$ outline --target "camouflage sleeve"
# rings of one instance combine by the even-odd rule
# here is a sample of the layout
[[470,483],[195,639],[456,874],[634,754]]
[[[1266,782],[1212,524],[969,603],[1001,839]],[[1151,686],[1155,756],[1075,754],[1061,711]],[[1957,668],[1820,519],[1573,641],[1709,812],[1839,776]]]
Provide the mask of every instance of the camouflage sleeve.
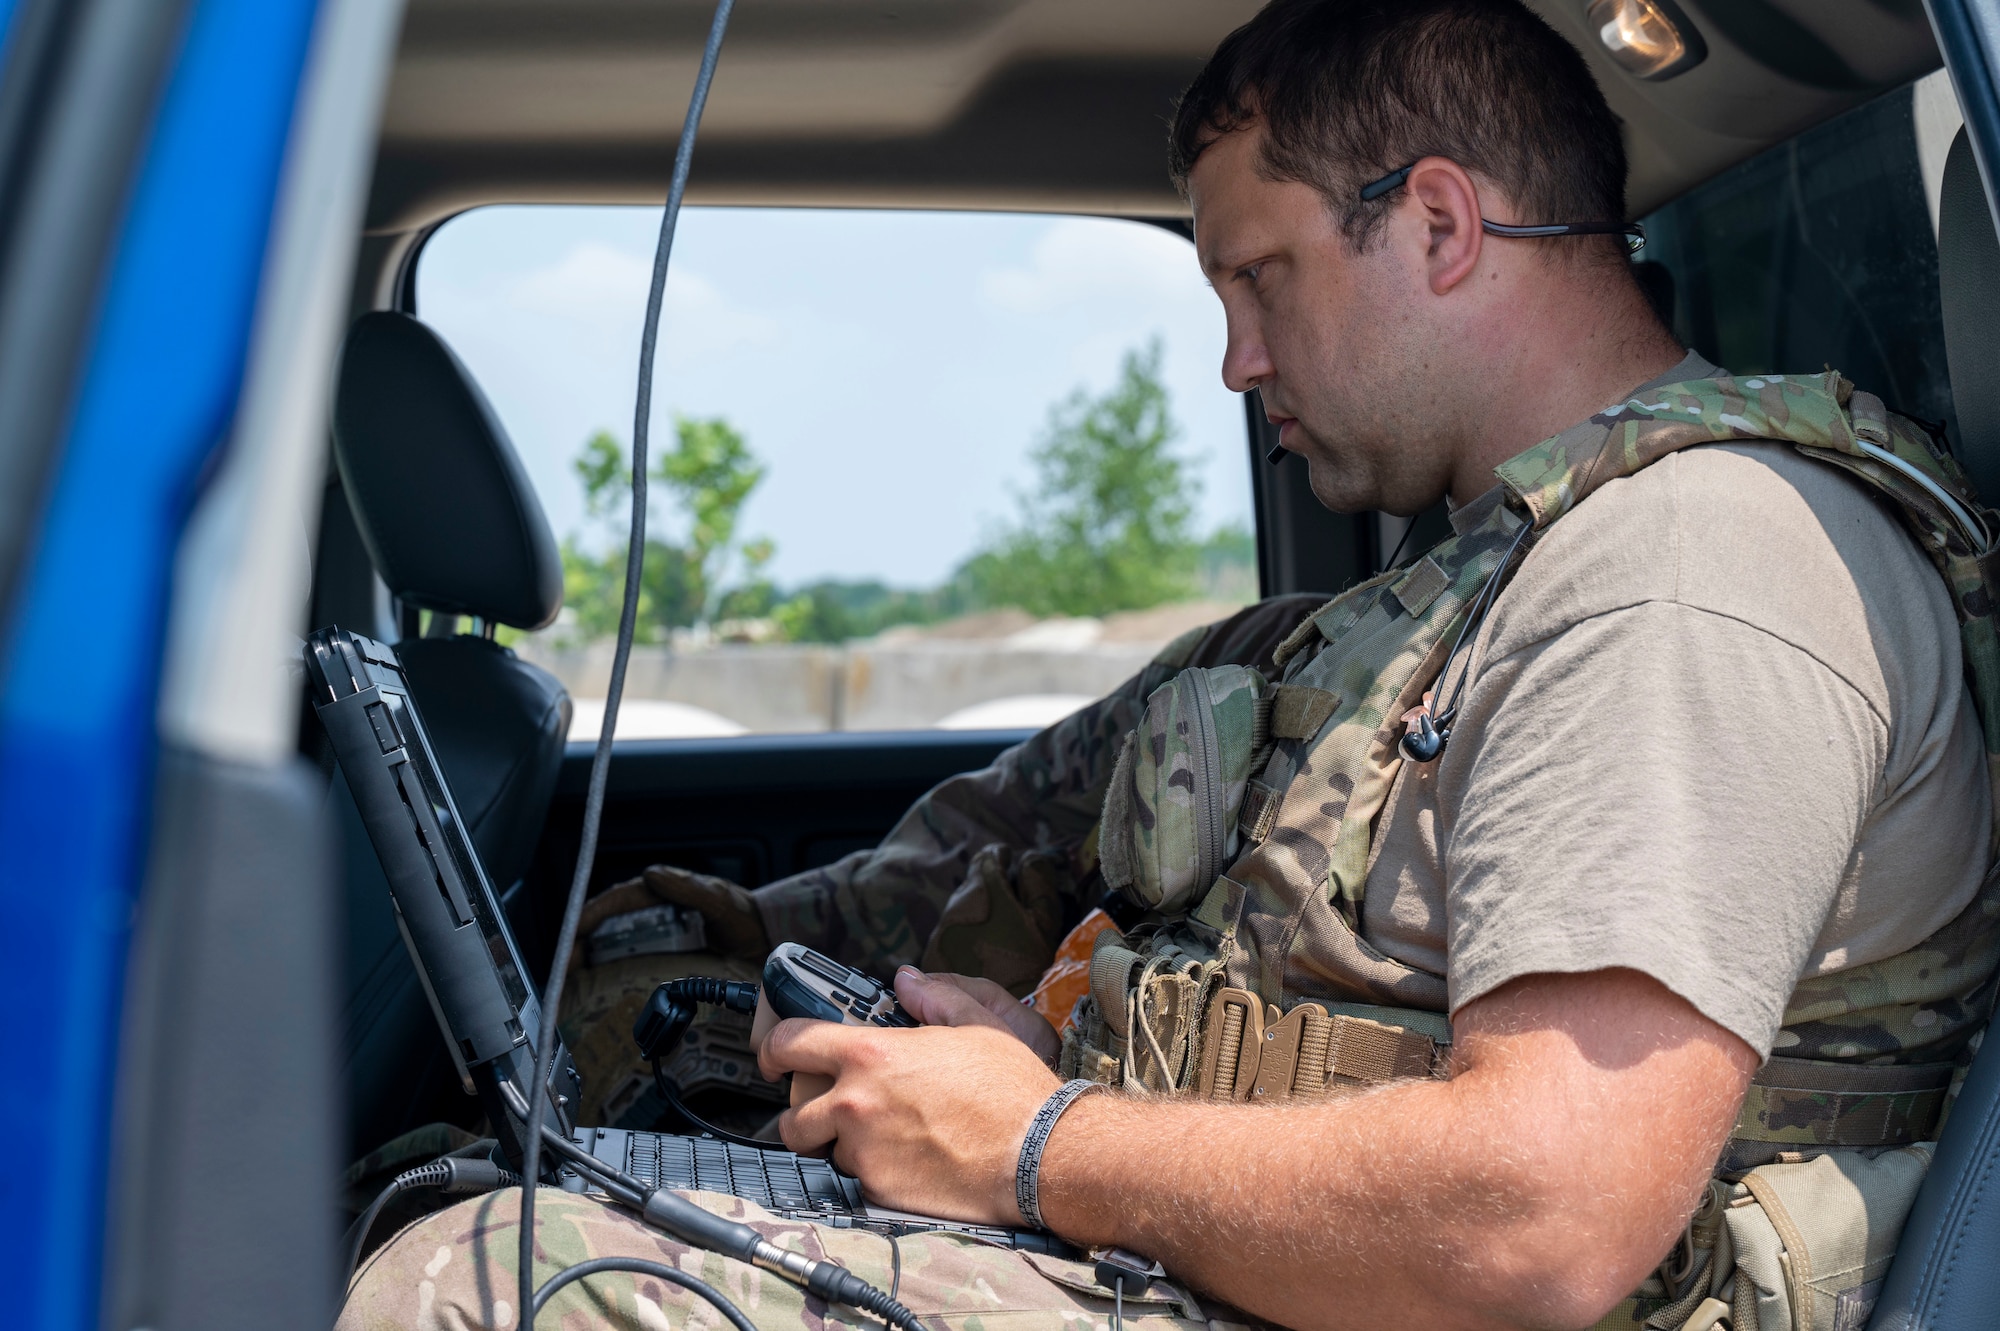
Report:
[[[1179,638],[1112,693],[999,755],[988,768],[949,778],[919,799],[878,847],[764,886],[753,893],[771,941],[803,941],[847,964],[885,976],[899,964],[919,962],[949,903],[982,851],[998,852],[985,862],[1014,868],[1015,852],[1034,851],[1067,863],[1058,894],[1069,895],[1096,881],[1089,847],[1122,737],[1137,723],[1149,695],[1182,668],[1245,663],[1269,670],[1271,650],[1325,597],[1306,594],[1272,598]],[[1063,916],[1079,916],[1093,902],[1063,901]]]

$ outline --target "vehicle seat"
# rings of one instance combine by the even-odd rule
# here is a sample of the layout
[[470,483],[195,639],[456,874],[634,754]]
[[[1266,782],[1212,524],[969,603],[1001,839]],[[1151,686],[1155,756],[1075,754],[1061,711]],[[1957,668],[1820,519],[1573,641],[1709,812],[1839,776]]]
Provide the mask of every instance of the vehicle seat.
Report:
[[[376,311],[357,320],[345,341],[334,407],[334,457],[356,526],[375,570],[400,603],[441,616],[472,616],[487,633],[498,623],[530,630],[548,625],[560,610],[563,580],[559,555],[544,514],[504,428],[464,366],[434,332],[409,315]],[[557,679],[481,633],[445,633],[396,643],[441,768],[489,878],[505,900],[532,859],[560,769],[572,708]],[[372,848],[341,784],[335,789],[348,863],[349,981],[347,1020],[355,1140],[363,1149],[445,1111],[475,1112],[456,1090],[457,1079],[402,943]]]
[[[1942,1134],[1938,1152],[1903,1231],[1898,1250],[1869,1325],[1875,1331],[1957,1331],[1991,1327],[2000,1304],[2000,1042],[1989,1029]],[[1961,433],[1954,449],[1987,504],[2000,497],[2000,318],[2000,245],[1966,134],[1961,128],[1947,158],[1940,212],[1939,262],[1948,368]]]

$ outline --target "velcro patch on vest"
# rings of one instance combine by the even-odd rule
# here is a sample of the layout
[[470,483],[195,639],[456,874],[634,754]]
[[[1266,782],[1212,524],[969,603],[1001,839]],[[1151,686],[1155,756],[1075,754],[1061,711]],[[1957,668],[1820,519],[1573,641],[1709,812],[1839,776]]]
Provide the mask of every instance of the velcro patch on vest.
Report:
[[1420,616],[1451,584],[1451,578],[1431,557],[1425,556],[1391,586],[1390,590],[1411,617]]
[[1239,832],[1250,844],[1261,844],[1270,834],[1275,825],[1282,801],[1281,792],[1253,778],[1246,785],[1238,826]]
[[1343,701],[1340,696],[1325,690],[1301,685],[1281,685],[1275,690],[1272,698],[1269,724],[1271,736],[1278,739],[1303,740],[1314,738]]

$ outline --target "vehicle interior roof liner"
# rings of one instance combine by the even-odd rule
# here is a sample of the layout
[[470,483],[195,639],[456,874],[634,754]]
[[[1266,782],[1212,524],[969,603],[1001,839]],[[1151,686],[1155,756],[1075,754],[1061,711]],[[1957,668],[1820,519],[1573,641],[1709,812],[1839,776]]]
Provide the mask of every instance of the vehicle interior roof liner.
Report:
[[[703,158],[688,198],[695,204],[970,208],[1153,216],[1186,215],[1164,172],[1165,126],[1178,96],[1222,37],[1257,12],[1258,0],[1005,0],[897,6],[773,1],[753,8],[704,132]],[[368,225],[377,232],[401,232],[484,202],[657,203],[676,107],[685,98],[706,12],[699,2],[635,6],[620,0],[413,0],[392,80]],[[1619,67],[1590,29],[1582,0],[1527,0],[1585,53],[1627,131],[1632,214],[1640,215],[1759,151],[1937,67],[1939,54],[1921,6],[1908,2],[1828,6],[1801,0],[1691,0],[1680,6],[1709,55],[1697,66],[1665,82],[1647,83]]]

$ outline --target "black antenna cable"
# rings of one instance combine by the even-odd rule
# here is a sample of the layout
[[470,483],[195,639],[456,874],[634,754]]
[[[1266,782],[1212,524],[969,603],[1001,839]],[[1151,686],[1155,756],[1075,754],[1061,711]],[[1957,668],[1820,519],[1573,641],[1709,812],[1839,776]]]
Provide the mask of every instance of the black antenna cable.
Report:
[[533,1085],[529,1088],[521,1190],[518,1309],[535,1309],[534,1253],[535,1249],[534,1202],[541,1171],[543,1110],[556,1040],[557,1013],[596,851],[615,731],[635,628],[644,553],[647,509],[647,465],[654,368],[666,275],[698,130],[733,6],[733,0],[718,0],[680,134],[652,267],[639,359],[633,435],[630,530],[621,613],[602,722],[591,765],[577,858],[542,1003]]

